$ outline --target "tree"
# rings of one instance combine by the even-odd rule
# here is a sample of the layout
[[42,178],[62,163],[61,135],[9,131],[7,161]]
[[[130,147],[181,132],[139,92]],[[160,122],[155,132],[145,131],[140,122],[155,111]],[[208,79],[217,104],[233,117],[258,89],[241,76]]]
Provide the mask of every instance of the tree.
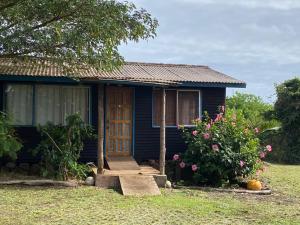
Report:
[[113,0],[1,0],[0,5],[0,58],[20,58],[24,59],[33,58],[37,58],[40,60],[51,59],[53,62],[74,67],[85,65],[92,66],[97,69],[106,70],[111,70],[120,67],[124,60],[118,51],[118,46],[129,41],[137,41],[156,37],[157,20],[150,15],[145,9],[136,9],[135,5],[124,1],[120,2]]
[[227,108],[241,111],[243,115],[248,122],[253,128],[257,127],[258,128],[262,131],[268,128],[270,128],[278,126],[280,124],[275,119],[269,118],[267,117],[269,113],[269,112],[273,110],[273,106],[270,104],[263,102],[263,100],[259,97],[252,94],[240,93],[236,92],[233,96],[227,98],[226,100],[226,104]]
[[286,145],[282,146],[284,150],[285,162],[294,163],[299,163],[300,161],[300,100],[300,78],[293,78],[295,79],[288,80],[281,84],[276,87],[277,96],[277,100],[274,108],[276,117],[281,121],[282,125],[282,136],[284,137]]

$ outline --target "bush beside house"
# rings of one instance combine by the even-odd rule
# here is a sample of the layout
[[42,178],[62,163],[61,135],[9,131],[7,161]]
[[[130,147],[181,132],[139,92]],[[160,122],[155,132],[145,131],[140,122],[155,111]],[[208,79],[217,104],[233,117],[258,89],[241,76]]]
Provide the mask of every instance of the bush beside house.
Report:
[[216,186],[220,186],[227,183],[232,184],[237,183],[238,178],[244,178],[251,175],[255,175],[258,170],[263,170],[261,158],[265,157],[273,148],[269,145],[264,147],[260,145],[260,141],[257,136],[259,132],[257,128],[253,128],[248,124],[240,111],[228,110],[224,117],[224,106],[221,111],[213,121],[207,114],[202,121],[199,119],[194,121],[195,127],[193,129],[181,127],[183,136],[187,144],[187,151],[182,155],[174,155],[173,159],[179,168],[183,169],[185,174],[188,169],[193,174],[187,177],[195,184],[207,184]]
[[10,120],[6,114],[2,112],[0,112],[0,158],[3,157],[8,157],[13,160],[17,159],[17,154],[18,152],[22,147],[21,141],[18,138],[15,133],[15,131],[12,125]]
[[45,126],[41,126],[38,128],[41,134],[42,139],[40,143],[34,151],[35,154],[39,153],[41,154],[42,176],[52,177],[65,180],[72,178],[81,179],[85,178],[89,170],[89,167],[83,164],[77,163],[80,156],[80,152],[82,151],[84,146],[83,141],[88,138],[95,138],[92,127],[84,122],[78,114],[67,116],[65,125],[55,125],[51,123],[47,123]]

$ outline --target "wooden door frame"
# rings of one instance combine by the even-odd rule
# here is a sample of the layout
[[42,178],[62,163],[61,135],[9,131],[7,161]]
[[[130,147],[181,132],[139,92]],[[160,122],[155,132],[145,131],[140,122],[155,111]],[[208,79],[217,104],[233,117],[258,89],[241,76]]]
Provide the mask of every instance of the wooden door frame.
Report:
[[130,154],[131,152],[130,156],[134,157],[135,153],[135,115],[136,117],[135,110],[135,87],[127,86],[106,85],[104,85],[104,86],[104,128],[104,157],[106,158],[108,157],[107,150],[107,138],[108,138],[106,126],[107,124],[107,108],[108,110],[107,104],[108,100],[107,102],[108,95],[107,97],[107,88],[112,87],[123,88],[125,88],[123,87],[132,89],[132,113],[131,111],[132,117],[131,128],[131,132],[132,138],[131,136]]

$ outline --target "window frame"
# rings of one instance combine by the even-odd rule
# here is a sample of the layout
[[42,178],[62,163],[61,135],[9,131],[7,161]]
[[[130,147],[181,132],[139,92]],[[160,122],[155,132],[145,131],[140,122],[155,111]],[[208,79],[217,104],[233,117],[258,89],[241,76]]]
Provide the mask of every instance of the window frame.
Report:
[[[202,93],[201,89],[185,89],[167,88],[169,89],[165,89],[165,91],[172,90],[172,91],[176,91],[176,125],[166,125],[166,128],[176,128],[180,125],[188,128],[189,127],[195,127],[195,125],[191,124],[189,125],[178,124],[179,118],[179,109],[178,111],[179,104],[178,93],[181,92],[198,92],[198,106],[199,104],[198,110],[199,118],[202,118]],[[153,117],[154,113],[154,98],[153,91],[158,89],[153,88],[152,91],[152,114],[151,118],[152,124],[152,128],[160,128],[160,125],[156,125],[155,126]]]
[[32,90],[32,120],[31,124],[26,125],[22,125],[14,124],[11,126],[18,127],[37,127],[38,125],[36,122],[36,86],[40,85],[55,86],[59,86],[60,88],[67,87],[80,88],[85,87],[88,91],[88,110],[87,108],[88,119],[87,124],[91,124],[92,122],[92,89],[90,85],[77,85],[67,84],[47,83],[40,83],[36,84],[36,83],[15,82],[5,82],[3,86],[3,88],[4,86],[2,100],[3,98],[3,108],[5,113],[7,113],[7,99],[6,88],[10,85],[27,85],[31,86]]

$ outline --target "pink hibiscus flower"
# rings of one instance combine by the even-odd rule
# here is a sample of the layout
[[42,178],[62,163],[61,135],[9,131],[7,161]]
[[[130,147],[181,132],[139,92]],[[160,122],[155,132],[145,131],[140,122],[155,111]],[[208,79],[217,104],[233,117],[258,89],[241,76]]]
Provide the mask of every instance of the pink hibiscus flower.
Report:
[[272,146],[271,145],[267,145],[266,148],[268,152],[271,152],[272,150]]
[[239,163],[242,168],[245,164],[246,163],[242,160],[241,159],[240,163]]
[[207,124],[206,126],[206,130],[209,130],[211,128],[211,124]]
[[199,131],[195,130],[191,133],[195,136],[197,136],[198,132]]
[[184,169],[182,168],[185,168],[185,163],[183,161],[179,164],[180,168]]
[[219,146],[217,144],[213,144],[215,145],[212,145],[212,149],[214,152],[218,152],[219,150]]
[[254,129],[255,133],[259,133],[259,128],[256,128]]
[[265,158],[266,154],[264,152],[260,152],[259,156],[260,156],[261,159]]
[[221,112],[225,112],[225,106],[221,106]]
[[179,155],[178,154],[174,154],[173,159],[175,161],[179,160]]
[[203,136],[204,139],[206,140],[210,138],[210,134],[208,133],[204,133]]
[[198,168],[196,164],[193,164],[192,166],[192,170],[193,172],[197,171]]

